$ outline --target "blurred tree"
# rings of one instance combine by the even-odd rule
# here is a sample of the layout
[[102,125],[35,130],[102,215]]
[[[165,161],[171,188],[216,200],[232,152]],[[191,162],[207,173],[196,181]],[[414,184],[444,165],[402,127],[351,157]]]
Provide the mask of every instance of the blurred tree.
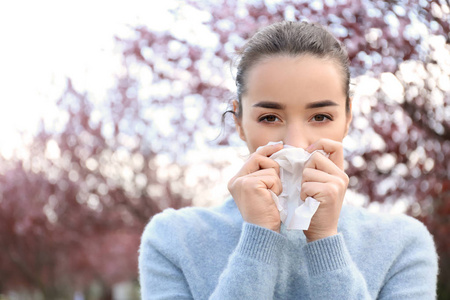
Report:
[[[141,233],[150,216],[167,207],[181,207],[191,202],[172,189],[170,180],[178,181],[183,179],[181,169],[174,165],[165,166],[178,169],[178,175],[173,171],[170,178],[160,179],[157,173],[158,166],[153,152],[143,149],[139,134],[128,135],[117,127],[106,137],[101,131],[102,119],[97,123],[93,121],[92,105],[85,96],[74,90],[69,79],[66,91],[57,104],[67,117],[64,129],[60,132],[48,132],[43,126],[29,146],[29,153],[8,161],[0,160],[0,247],[3,251],[0,263],[2,289],[26,287],[40,291],[45,299],[72,298],[75,290],[83,290],[93,282],[99,282],[110,288],[114,283],[135,278],[137,270],[137,254]],[[134,105],[116,98],[117,102],[108,103],[116,126],[124,119],[120,112],[132,109]]]
[[[326,25],[348,47],[355,84],[354,123],[348,140],[355,145],[347,156],[351,188],[366,196],[367,202],[403,203],[409,213],[423,221],[434,235],[441,258],[440,296],[443,300],[450,292],[443,283],[450,280],[449,198],[450,146],[449,130],[450,54],[450,7],[446,1],[256,1],[246,3],[242,1],[193,1],[181,4],[173,11],[174,21],[169,31],[157,31],[144,27],[134,28],[132,37],[118,37],[117,42],[123,49],[123,71],[105,103],[95,104],[74,89],[70,81],[58,104],[62,112],[64,127],[60,131],[42,129],[30,144],[30,154],[0,163],[0,245],[8,254],[0,258],[2,289],[25,285],[39,289],[46,295],[60,294],[83,288],[94,279],[108,284],[136,276],[136,259],[139,236],[149,217],[166,207],[179,207],[189,204],[196,190],[186,189],[188,163],[185,154],[192,150],[238,143],[232,126],[227,126],[223,135],[213,143],[223,113],[226,109],[226,100],[233,97],[234,84],[229,72],[229,62],[248,37],[261,27],[279,20],[308,20]],[[213,180],[206,175],[197,182],[201,189]]]

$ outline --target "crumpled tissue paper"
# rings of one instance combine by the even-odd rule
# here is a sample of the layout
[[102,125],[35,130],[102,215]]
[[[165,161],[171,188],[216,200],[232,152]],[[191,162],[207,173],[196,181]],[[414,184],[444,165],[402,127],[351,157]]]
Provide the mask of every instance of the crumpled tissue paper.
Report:
[[[302,175],[305,164],[313,153],[318,151],[328,157],[328,156],[323,150],[317,150],[311,153],[301,148],[298,148],[284,144],[284,148],[269,157],[275,160],[280,166],[280,177],[282,185],[282,192],[278,197],[273,191],[269,190],[275,203],[280,213],[280,218],[288,230],[308,230],[312,218],[321,203],[312,197],[307,197],[304,202],[300,198]],[[271,142],[268,145],[277,143]]]

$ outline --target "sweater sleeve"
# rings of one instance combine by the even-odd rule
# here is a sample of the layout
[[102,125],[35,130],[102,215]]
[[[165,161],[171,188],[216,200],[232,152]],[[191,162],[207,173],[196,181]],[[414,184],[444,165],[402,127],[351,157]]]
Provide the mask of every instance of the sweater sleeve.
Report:
[[[274,292],[278,271],[278,256],[285,237],[270,230],[248,223],[244,223],[238,244],[229,257],[226,268],[222,271],[215,288],[209,299],[273,299]],[[179,258],[173,245],[169,240],[171,235],[166,231],[166,227],[157,218],[151,221],[145,230],[142,238],[139,257],[139,265],[141,292],[142,299],[193,299],[194,297],[187,281],[180,266]]]
[[369,294],[365,280],[355,264],[353,262],[347,249],[342,235],[338,234],[327,238],[322,239],[309,243],[305,246],[305,250],[310,278],[311,296],[312,299],[372,299]]
[[285,238],[281,235],[270,230],[248,223],[244,223],[243,228],[239,242],[235,250],[231,255],[227,266],[221,275],[217,287],[209,299],[273,299],[278,272],[278,263],[279,251]]
[[417,299],[436,299],[436,291],[438,268],[438,259],[433,238],[424,225],[415,219],[410,218],[410,222],[408,225],[407,230],[404,234],[408,236],[407,242],[386,276],[385,282],[379,295],[379,299],[406,299],[410,300]]
[[187,282],[182,272],[176,264],[176,260],[166,255],[167,250],[164,243],[160,243],[159,234],[164,234],[164,228],[161,228],[153,219],[147,226],[143,233],[139,253],[139,269],[141,293],[141,299],[145,300],[150,299],[164,300],[175,299],[192,299]]
[[[436,295],[437,268],[437,256],[432,238],[424,226],[418,222],[410,222],[406,241],[390,267],[383,286],[376,299],[435,299]],[[368,290],[366,282],[369,278],[364,278],[348,252],[343,236],[340,234],[307,244],[305,248],[310,276],[310,281],[312,299],[374,299]],[[387,243],[385,247],[391,247]]]

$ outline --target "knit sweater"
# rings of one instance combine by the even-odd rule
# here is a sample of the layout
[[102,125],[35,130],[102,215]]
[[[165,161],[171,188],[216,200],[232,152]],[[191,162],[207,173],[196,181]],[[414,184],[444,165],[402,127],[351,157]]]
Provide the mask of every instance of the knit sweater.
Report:
[[142,236],[139,258],[140,281],[142,299],[328,299],[435,299],[437,274],[437,255],[432,237],[422,223],[405,215],[389,215],[372,213],[362,208],[344,205],[341,211],[337,235],[308,243],[302,231],[287,231],[283,224],[279,233],[243,221],[235,202],[231,199],[216,208],[186,208],[178,210],[168,209],[152,218]]

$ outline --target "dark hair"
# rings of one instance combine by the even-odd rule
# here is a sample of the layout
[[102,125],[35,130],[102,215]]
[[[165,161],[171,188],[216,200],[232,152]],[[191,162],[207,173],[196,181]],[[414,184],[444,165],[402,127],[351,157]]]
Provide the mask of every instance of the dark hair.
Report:
[[343,86],[346,97],[346,112],[350,112],[350,105],[349,86],[350,82],[349,61],[348,54],[345,48],[333,35],[320,25],[306,22],[301,22],[283,21],[266,27],[257,32],[245,45],[242,50],[238,53],[239,57],[236,76],[237,95],[239,106],[237,113],[230,111],[237,117],[242,116],[242,106],[241,102],[242,96],[246,91],[246,78],[251,67],[260,61],[271,56],[282,55],[296,56],[309,54],[319,58],[330,59],[335,61],[342,72],[343,76]]

